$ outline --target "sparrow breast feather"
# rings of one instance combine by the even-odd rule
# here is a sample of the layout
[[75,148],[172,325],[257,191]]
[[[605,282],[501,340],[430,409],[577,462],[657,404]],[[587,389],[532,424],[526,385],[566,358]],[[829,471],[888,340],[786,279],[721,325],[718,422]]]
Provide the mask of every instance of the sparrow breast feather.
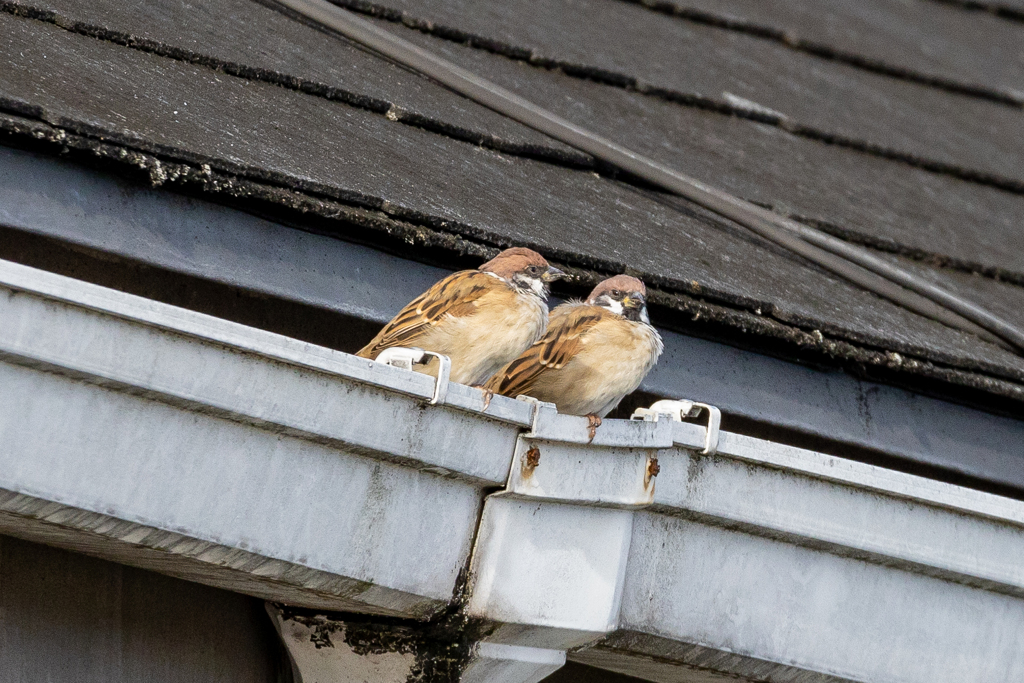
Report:
[[646,306],[646,288],[639,279],[620,274],[598,284],[585,301],[563,304],[552,311],[547,332],[520,356],[501,369],[486,383],[485,388],[495,393],[513,397],[524,394],[556,404],[560,413],[590,416],[597,421],[617,406],[622,399],[637,388],[656,362],[663,349],[663,343],[656,329],[650,324]]

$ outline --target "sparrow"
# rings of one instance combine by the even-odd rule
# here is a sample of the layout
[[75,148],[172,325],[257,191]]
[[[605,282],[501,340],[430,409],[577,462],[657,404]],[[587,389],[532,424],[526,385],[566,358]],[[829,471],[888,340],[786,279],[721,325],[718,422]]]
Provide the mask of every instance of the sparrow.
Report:
[[[505,364],[517,357],[543,334],[547,326],[549,283],[566,274],[551,265],[537,252],[524,248],[511,248],[503,251],[476,270],[461,271],[444,278],[407,305],[356,355],[374,360],[384,349],[397,346],[419,348],[448,356],[451,361],[451,381],[471,385],[480,385]],[[414,368],[428,374],[436,374],[436,361]]]
[[663,349],[663,343],[658,332],[650,323],[646,307],[646,288],[639,279],[625,275],[619,275],[600,282],[585,301],[562,304],[552,311],[546,333],[520,356],[501,369],[484,385],[486,389],[498,394],[513,397],[523,394],[557,405],[558,412],[589,417],[591,440],[602,419],[628,394],[635,390],[655,364]]

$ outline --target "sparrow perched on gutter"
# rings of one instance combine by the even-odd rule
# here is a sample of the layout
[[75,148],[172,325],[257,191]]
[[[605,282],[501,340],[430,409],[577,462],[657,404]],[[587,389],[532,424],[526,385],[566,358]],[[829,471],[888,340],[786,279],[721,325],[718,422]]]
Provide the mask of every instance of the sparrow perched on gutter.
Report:
[[[460,271],[441,280],[402,309],[357,356],[373,359],[390,346],[417,347],[449,356],[451,361],[451,380],[462,384],[479,385],[505,364],[517,357],[544,333],[548,319],[547,300],[550,282],[564,276],[563,272],[553,267],[537,252],[524,248],[506,249],[476,270]],[[432,364],[416,367],[417,371],[433,374]]]
[[655,364],[663,348],[661,337],[649,321],[645,302],[646,288],[640,280],[626,275],[617,275],[598,284],[585,301],[563,304],[552,311],[547,332],[518,358],[499,371],[484,387],[495,393],[513,397],[524,393],[542,401],[555,403],[560,413],[588,416],[591,420],[591,436],[602,418],[628,394],[634,391]]

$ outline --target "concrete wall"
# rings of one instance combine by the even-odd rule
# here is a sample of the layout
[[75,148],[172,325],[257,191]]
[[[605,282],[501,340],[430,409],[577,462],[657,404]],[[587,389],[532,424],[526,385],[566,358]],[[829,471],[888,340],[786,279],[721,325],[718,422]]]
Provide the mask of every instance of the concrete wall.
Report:
[[288,683],[290,676],[288,663],[260,600],[0,535],[0,679],[5,683],[231,683]]

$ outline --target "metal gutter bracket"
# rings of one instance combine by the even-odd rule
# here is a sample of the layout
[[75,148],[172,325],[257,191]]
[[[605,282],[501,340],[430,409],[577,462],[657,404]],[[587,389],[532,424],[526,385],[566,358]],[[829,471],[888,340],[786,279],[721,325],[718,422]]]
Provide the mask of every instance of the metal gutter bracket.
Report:
[[391,347],[383,351],[377,356],[376,361],[390,366],[413,371],[415,365],[426,364],[431,356],[439,360],[439,367],[433,394],[429,404],[434,405],[443,404],[447,396],[450,380],[451,362],[449,357],[417,347]]
[[[650,408],[640,408],[636,409],[630,419],[636,421],[648,421],[657,422],[660,416],[666,416],[671,420],[677,422],[684,422],[686,418],[697,418],[702,411],[707,413],[707,424],[705,429],[703,449],[698,452],[702,455],[714,455],[718,448],[721,420],[721,411],[716,407],[708,404],[686,400],[661,400],[652,404]],[[690,445],[684,439],[677,444],[685,447]]]

